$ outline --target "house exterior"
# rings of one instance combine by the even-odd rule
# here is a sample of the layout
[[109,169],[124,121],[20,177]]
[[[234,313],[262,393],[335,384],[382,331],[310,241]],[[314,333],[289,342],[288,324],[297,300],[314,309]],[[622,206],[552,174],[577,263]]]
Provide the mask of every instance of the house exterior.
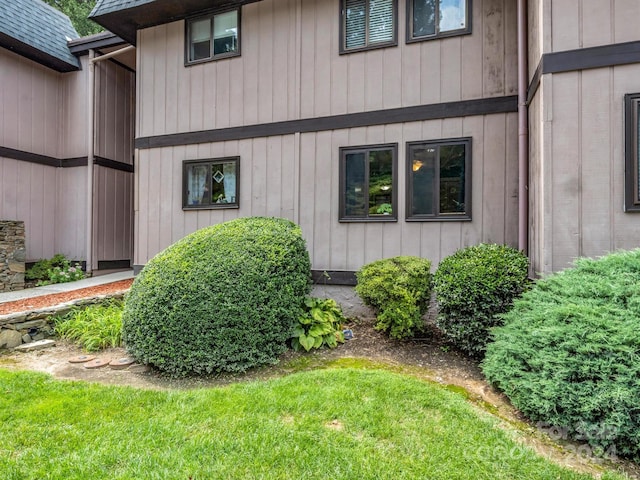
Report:
[[[133,133],[135,75],[130,65],[132,59],[120,58],[121,62],[107,61],[96,63],[94,69],[89,68],[89,51],[99,55],[117,48],[125,42],[110,33],[79,39],[68,18],[39,0],[0,1],[0,100],[0,219],[25,221],[27,262],[50,257],[61,252],[71,259],[83,261],[90,260],[87,270],[131,265],[133,249]],[[90,152],[92,160],[90,170],[88,160]]]

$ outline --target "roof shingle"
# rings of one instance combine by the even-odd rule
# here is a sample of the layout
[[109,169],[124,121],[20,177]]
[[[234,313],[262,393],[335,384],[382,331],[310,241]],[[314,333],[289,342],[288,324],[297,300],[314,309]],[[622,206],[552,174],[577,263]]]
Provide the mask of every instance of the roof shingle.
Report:
[[48,66],[61,65],[61,70],[70,69],[74,70],[79,68],[79,61],[70,51],[67,45],[67,41],[79,38],[78,34],[67,16],[40,0],[0,0],[0,33],[4,39],[0,44],[29,57],[34,57],[33,51],[41,52],[43,57],[48,57],[52,60]]

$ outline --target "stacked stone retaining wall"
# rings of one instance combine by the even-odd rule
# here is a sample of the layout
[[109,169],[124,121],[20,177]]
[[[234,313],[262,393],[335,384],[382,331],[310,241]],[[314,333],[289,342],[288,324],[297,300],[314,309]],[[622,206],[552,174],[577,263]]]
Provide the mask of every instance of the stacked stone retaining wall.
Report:
[[23,221],[0,221],[0,292],[14,291],[24,289],[25,281],[25,259],[26,255],[25,242],[25,230]]

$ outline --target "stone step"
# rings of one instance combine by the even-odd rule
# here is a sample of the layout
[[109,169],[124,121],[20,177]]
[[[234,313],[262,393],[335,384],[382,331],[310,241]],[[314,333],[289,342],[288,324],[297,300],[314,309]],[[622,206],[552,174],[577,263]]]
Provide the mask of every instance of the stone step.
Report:
[[52,347],[56,345],[55,340],[45,339],[15,347],[14,351],[27,352],[33,351],[40,350]]

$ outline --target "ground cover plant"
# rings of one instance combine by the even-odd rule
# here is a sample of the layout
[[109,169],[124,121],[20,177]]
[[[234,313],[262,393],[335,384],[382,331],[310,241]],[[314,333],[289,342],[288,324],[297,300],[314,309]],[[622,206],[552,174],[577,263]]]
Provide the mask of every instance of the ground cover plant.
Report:
[[118,300],[108,300],[101,303],[73,309],[65,315],[53,317],[55,333],[60,337],[76,343],[86,350],[92,352],[111,347],[120,347],[122,343],[122,322],[123,302]]
[[295,322],[302,313],[302,303],[310,288],[310,260],[300,228],[289,220],[274,218],[249,217],[233,220],[199,230],[177,242],[149,261],[134,281],[125,301],[123,320],[123,336],[126,347],[137,360],[175,376],[227,372],[241,372],[258,365],[275,363],[279,355],[287,349],[287,341],[292,337]]
[[324,299],[312,297],[307,297],[304,301],[304,312],[298,317],[298,321],[293,332],[291,342],[292,348],[297,351],[303,350],[308,351],[314,348],[328,347],[333,348],[345,341],[342,326],[347,320],[343,315],[341,307],[332,299]]
[[614,253],[600,259],[581,259],[571,268],[538,281],[533,288],[514,303],[514,308],[504,316],[505,325],[495,330],[495,342],[488,346],[483,366],[486,377],[505,392],[515,406],[531,419],[554,429],[561,436],[589,443],[594,451],[640,460],[640,413],[638,401],[640,394],[640,250]]
[[431,291],[431,284],[430,261],[426,259],[412,256],[400,256],[372,262],[362,267],[356,274],[357,280],[356,291],[365,304],[372,306],[376,311],[376,329],[386,332],[393,338],[399,339],[413,336],[424,328],[422,317],[428,309]]
[[481,244],[459,250],[441,261],[435,273],[433,282],[438,306],[437,325],[454,345],[472,357],[481,357],[490,338],[490,329],[503,323],[499,315],[507,311],[514,301],[529,285],[528,274],[529,261],[523,253],[511,247],[493,244]]
[[[514,434],[498,426],[496,420],[472,407],[463,397],[441,386],[382,370],[342,368],[333,368],[304,372],[264,382],[238,383],[227,387],[186,391],[153,391],[66,381],[60,382],[40,373],[0,371],[0,470],[5,480],[46,478],[71,480],[80,479],[241,479],[451,479],[588,479],[593,477],[566,470],[538,456],[514,440]],[[602,479],[623,478],[607,471]]]
[[79,262],[72,262],[66,258],[63,254],[56,254],[50,259],[42,259],[36,262],[29,268],[25,271],[25,279],[34,283],[38,286],[61,283],[79,280],[85,278],[85,274],[82,270]]

